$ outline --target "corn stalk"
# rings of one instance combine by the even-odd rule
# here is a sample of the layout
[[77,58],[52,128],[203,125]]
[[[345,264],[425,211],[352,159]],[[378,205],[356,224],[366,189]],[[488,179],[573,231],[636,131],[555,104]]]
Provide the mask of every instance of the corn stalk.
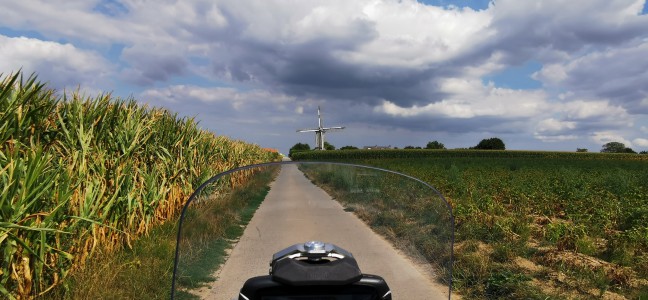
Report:
[[[69,273],[83,266],[98,249],[109,252],[130,244],[136,237],[146,233],[153,227],[174,217],[195,187],[211,176],[233,167],[278,159],[275,155],[257,146],[215,135],[199,128],[195,120],[178,116],[162,109],[139,106],[134,99],[115,99],[109,93],[92,98],[82,96],[77,92],[58,97],[32,76],[26,79],[19,72],[1,79],[0,86],[0,235],[0,296],[11,299],[29,299],[45,294],[52,288],[64,282]],[[240,184],[246,178],[236,178],[231,184]]]

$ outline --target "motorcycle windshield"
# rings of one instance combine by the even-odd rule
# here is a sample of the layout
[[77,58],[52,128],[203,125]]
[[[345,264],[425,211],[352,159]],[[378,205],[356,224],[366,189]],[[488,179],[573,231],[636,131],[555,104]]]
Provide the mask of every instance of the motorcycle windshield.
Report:
[[[171,295],[175,299],[388,299],[365,295],[363,291],[334,293],[331,287],[349,285],[360,278],[345,271],[336,272],[335,266],[318,266],[308,268],[279,270],[278,260],[284,259],[322,262],[321,258],[305,257],[313,253],[325,253],[327,262],[346,257],[353,257],[362,274],[372,274],[384,279],[389,288],[388,293],[380,292],[382,297],[389,294],[395,299],[450,299],[454,224],[451,207],[438,191],[426,183],[404,174],[376,168],[349,164],[310,162],[281,162],[242,167],[212,177],[195,191],[185,205],[179,222],[176,255]],[[241,290],[249,278],[262,276],[260,285],[280,285],[282,291],[255,298]],[[375,281],[375,277],[364,275],[363,280]],[[280,279],[280,271],[284,272],[289,279]]]

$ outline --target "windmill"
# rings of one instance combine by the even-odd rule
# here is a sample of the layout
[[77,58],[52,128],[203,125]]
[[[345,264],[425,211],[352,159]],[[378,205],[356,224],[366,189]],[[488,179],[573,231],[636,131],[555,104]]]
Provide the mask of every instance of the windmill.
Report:
[[339,127],[341,126],[335,127],[328,127],[326,128],[322,127],[322,121],[320,112],[320,108],[318,105],[318,128],[314,129],[311,129],[297,130],[297,132],[315,132],[316,136],[316,144],[315,149],[318,150],[325,150],[324,146],[325,138],[325,133],[330,130],[340,130],[346,128],[344,127]]

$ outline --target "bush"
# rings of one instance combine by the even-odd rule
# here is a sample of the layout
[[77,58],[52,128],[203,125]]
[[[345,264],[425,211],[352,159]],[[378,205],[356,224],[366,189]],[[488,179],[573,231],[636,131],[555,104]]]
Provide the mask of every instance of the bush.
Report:
[[358,150],[358,148],[357,147],[348,145],[349,146],[344,146],[339,149],[340,150]]
[[303,143],[298,143],[289,149],[289,157],[291,157],[292,158],[294,153],[304,151],[309,151],[311,150],[310,145]]
[[336,147],[328,142],[325,141],[324,144],[324,149],[327,150],[335,150],[336,148]]
[[630,148],[625,146],[625,144],[618,142],[610,142],[603,145],[603,146],[600,152],[605,153],[630,153],[637,154],[634,150]]
[[470,149],[485,150],[505,150],[505,146],[504,142],[500,139],[496,137],[495,137],[488,139],[484,139],[476,146]]
[[446,148],[443,143],[441,143],[435,140],[435,141],[428,142],[425,149],[446,149]]

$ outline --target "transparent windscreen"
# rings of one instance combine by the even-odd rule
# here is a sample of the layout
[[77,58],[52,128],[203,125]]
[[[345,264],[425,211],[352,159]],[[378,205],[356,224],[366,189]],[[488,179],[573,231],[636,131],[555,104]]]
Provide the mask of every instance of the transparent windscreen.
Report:
[[[376,275],[385,280],[393,299],[449,299],[452,271],[453,220],[450,206],[437,191],[422,181],[397,173],[363,166],[329,163],[298,163],[287,162],[242,168],[218,175],[201,186],[188,201],[180,221],[172,295],[176,299],[383,299],[384,291],[378,298],[365,290],[325,286],[327,282],[317,283],[274,282],[279,280],[269,275],[269,268],[274,254],[288,247],[314,241],[330,244],[346,250],[355,260],[362,274]],[[241,291],[249,278],[264,277],[261,286],[272,285],[273,294],[252,296]],[[323,293],[311,295],[307,286],[314,283]],[[303,278],[321,278],[322,274],[306,274]],[[332,256],[336,259],[345,255]]]

